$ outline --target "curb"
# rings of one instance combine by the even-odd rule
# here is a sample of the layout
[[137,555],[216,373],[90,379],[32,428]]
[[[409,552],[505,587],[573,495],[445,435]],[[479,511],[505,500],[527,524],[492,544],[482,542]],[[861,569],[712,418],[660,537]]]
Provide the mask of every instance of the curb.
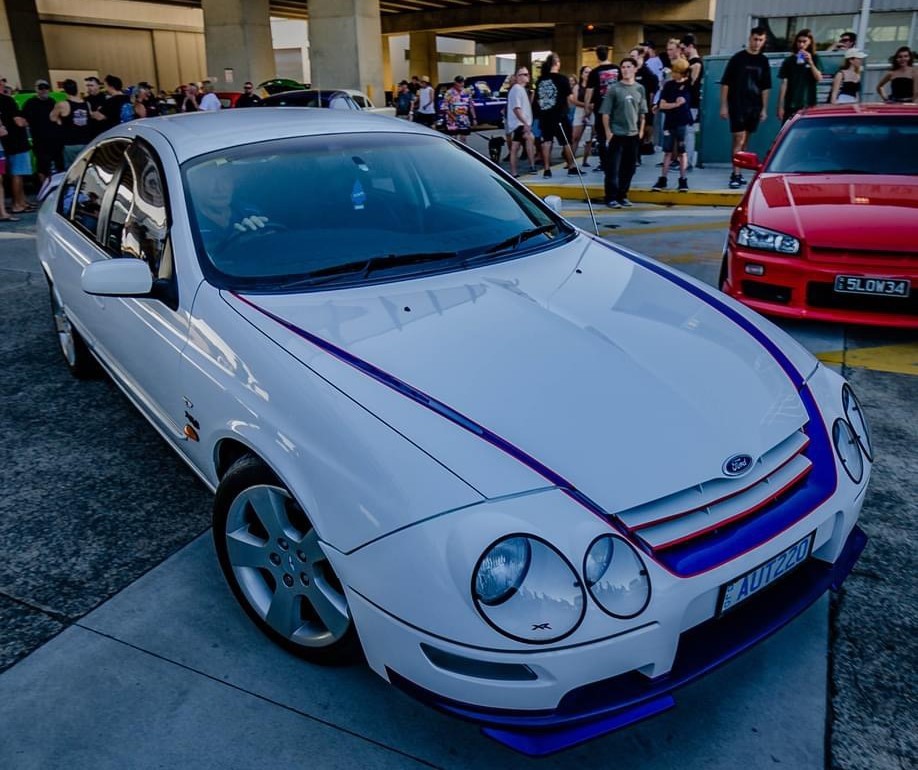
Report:
[[[632,202],[660,204],[665,205],[718,206],[735,207],[741,200],[743,193],[730,191],[691,190],[687,192],[680,193],[674,190],[657,192],[647,189],[637,189],[631,188],[628,197]],[[585,201],[583,188],[579,186],[525,181],[518,180],[540,197],[556,195],[565,200]],[[594,204],[604,202],[604,187],[596,185],[586,185],[587,192]]]

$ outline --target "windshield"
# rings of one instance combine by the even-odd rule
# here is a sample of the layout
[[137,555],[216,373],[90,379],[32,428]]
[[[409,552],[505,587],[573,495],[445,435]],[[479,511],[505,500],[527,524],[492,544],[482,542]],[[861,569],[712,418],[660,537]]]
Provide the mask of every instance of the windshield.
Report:
[[765,170],[774,173],[834,173],[912,175],[918,174],[918,115],[892,116],[858,115],[804,118],[790,128]]
[[289,138],[230,148],[189,161],[182,167],[190,218],[204,268],[210,281],[225,288],[285,291],[353,284],[461,268],[513,257],[573,234],[574,230],[519,186],[469,152],[436,135],[373,133]]

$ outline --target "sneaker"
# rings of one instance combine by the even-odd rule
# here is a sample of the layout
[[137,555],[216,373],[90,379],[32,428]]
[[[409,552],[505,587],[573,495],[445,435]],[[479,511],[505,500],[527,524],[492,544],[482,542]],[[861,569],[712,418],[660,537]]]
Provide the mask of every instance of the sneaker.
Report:
[[528,169],[528,173],[530,174],[534,174],[538,173],[538,169],[534,166],[530,166]]
[[591,164],[587,161],[583,161],[581,165],[582,168],[587,168],[591,167]]
[[579,173],[577,168],[575,167],[571,167],[567,169],[567,173],[568,175],[577,176]]
[[677,160],[672,160],[669,165],[670,170],[678,170],[679,168],[679,161]]
[[741,174],[737,174],[738,181],[740,185],[746,185],[747,181]]
[[656,192],[661,191],[667,187],[667,178],[661,175],[651,189]]
[[738,189],[742,184],[740,175],[735,173],[731,175],[728,187],[731,189]]
[[622,199],[618,201],[619,206],[626,208],[631,207],[634,205],[629,199],[625,198]]
[[621,203],[613,200],[614,201],[610,201],[605,204],[607,208],[614,209],[618,209],[622,207]]
[[687,192],[689,188],[688,187],[687,179],[684,177],[680,177],[678,181],[678,192]]
[[604,173],[604,168],[601,166],[599,166],[593,170],[596,173]]
[[545,169],[543,173],[543,177],[548,178],[552,177],[552,173],[551,169]]

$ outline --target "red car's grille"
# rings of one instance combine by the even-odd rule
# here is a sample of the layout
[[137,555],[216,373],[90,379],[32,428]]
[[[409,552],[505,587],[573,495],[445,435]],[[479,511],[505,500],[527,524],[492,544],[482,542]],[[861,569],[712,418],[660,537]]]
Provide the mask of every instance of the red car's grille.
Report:
[[752,470],[741,478],[714,478],[693,487],[624,511],[618,514],[621,521],[656,554],[722,530],[762,510],[778,499],[792,492],[811,473],[812,461],[805,455],[810,440],[802,428],[797,431],[759,458]]
[[898,252],[824,248],[811,246],[808,250],[808,257],[815,262],[836,263],[840,265],[863,263],[874,265],[890,265],[902,269],[910,263],[914,266],[918,261],[915,252]]

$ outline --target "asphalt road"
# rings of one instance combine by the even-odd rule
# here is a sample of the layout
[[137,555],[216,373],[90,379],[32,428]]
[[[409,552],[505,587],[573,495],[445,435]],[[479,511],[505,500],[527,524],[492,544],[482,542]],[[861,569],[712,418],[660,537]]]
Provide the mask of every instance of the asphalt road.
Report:
[[[0,499],[0,673],[17,663],[196,538],[209,527],[210,495],[107,379],[79,383],[68,376],[52,333],[45,283],[35,256],[34,214],[19,223],[0,225],[0,348],[3,363],[0,380],[5,442],[0,449],[0,471],[4,493]],[[839,368],[856,388],[872,424],[878,458],[861,521],[872,541],[830,610],[830,685],[826,748],[827,766],[839,770],[913,768],[918,762],[918,675],[918,607],[916,550],[918,443],[918,338],[894,330],[868,331],[825,324],[781,324],[826,362]],[[626,211],[597,211],[600,233],[712,283],[718,270],[728,210],[642,206]],[[568,206],[564,212],[582,226],[593,228],[585,205]]]

